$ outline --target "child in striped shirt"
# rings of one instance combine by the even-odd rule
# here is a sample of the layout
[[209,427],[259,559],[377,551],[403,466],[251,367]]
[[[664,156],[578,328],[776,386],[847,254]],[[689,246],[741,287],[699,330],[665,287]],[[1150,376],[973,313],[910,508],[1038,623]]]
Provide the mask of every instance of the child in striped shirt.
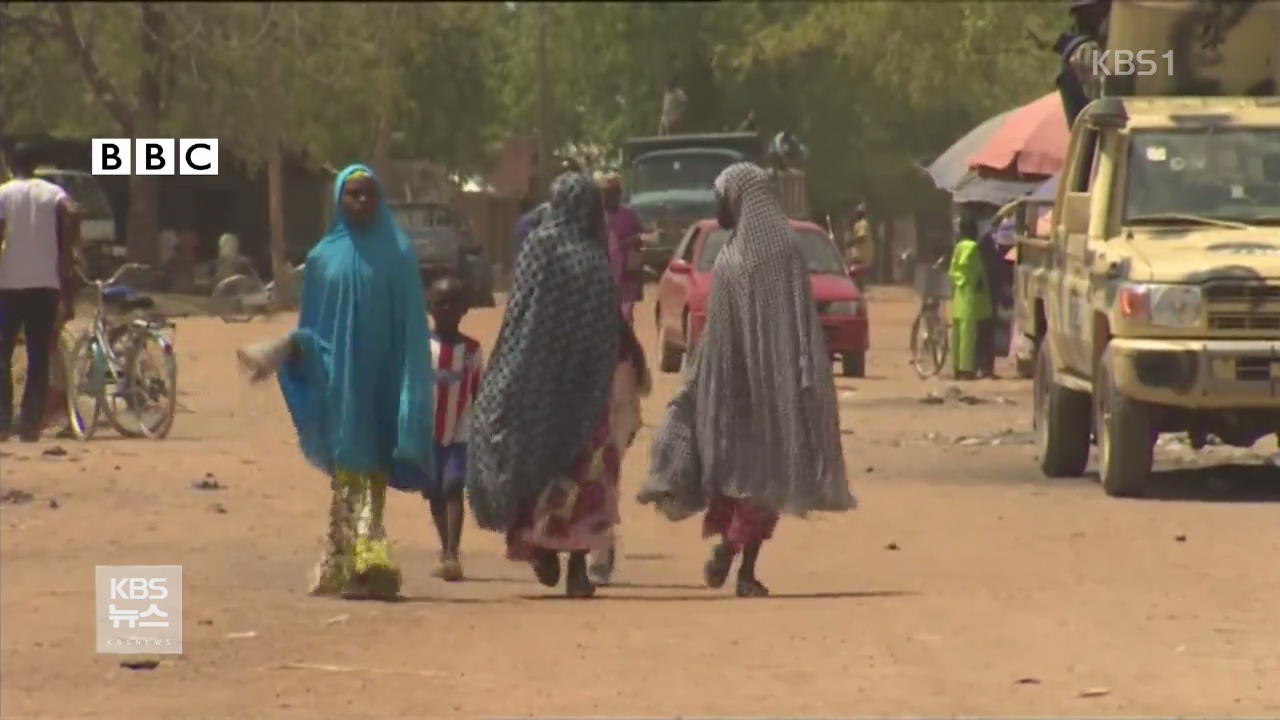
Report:
[[431,346],[436,386],[435,442],[436,474],[426,482],[423,493],[429,501],[432,516],[441,541],[440,563],[433,575],[454,583],[463,579],[459,550],[464,514],[463,499],[466,470],[469,421],[473,399],[479,388],[484,362],[479,342],[459,332],[459,325],[468,308],[465,287],[457,278],[447,276],[434,281],[428,290],[429,306],[432,319]]

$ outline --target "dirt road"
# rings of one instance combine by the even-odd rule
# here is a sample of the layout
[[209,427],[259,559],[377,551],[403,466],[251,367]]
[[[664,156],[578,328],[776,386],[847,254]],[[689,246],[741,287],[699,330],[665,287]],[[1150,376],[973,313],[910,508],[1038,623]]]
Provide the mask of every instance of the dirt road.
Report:
[[[423,500],[397,492],[390,501],[388,525],[406,574],[406,602],[391,604],[310,598],[304,590],[326,520],[328,482],[302,462],[276,386],[249,390],[236,375],[233,348],[289,327],[291,317],[231,326],[209,319],[183,320],[178,333],[182,411],[170,439],[157,443],[103,437],[85,445],[62,442],[65,457],[45,456],[57,443],[2,445],[2,490],[25,490],[33,497],[0,510],[2,713],[4,718],[243,718],[476,717],[488,715],[1136,715],[1280,715],[1280,474],[1260,460],[1270,443],[1238,469],[1198,469],[1229,454],[1215,449],[1198,457],[1176,444],[1161,447],[1161,500],[1109,500],[1091,480],[1045,481],[1038,474],[1029,435],[1029,383],[1002,379],[964,386],[978,402],[921,403],[927,391],[944,393],[949,382],[919,382],[905,363],[905,330],[914,309],[910,294],[888,289],[873,295],[874,342],[867,380],[839,380],[849,475],[863,506],[853,514],[784,521],[761,555],[761,574],[774,596],[745,601],[698,585],[706,551],[696,520],[673,525],[629,500],[646,470],[649,435],[677,381],[664,375],[645,407],[646,429],[627,458],[619,582],[590,601],[568,601],[536,584],[528,568],[503,561],[500,537],[469,527],[462,543],[469,582],[449,585],[428,576],[437,546]],[[118,656],[94,654],[93,569],[96,564],[183,564],[185,655],[168,657],[153,671],[127,671]],[[487,310],[469,315],[463,327],[490,347],[501,315]],[[651,308],[639,315],[641,336],[653,344]],[[201,492],[191,485],[209,475],[226,489]]]

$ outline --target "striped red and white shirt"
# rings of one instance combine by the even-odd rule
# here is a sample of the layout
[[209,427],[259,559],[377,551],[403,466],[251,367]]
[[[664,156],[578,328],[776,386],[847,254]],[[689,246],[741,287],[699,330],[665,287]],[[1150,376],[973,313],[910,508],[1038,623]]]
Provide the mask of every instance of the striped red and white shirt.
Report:
[[483,356],[480,344],[475,340],[462,335],[455,343],[442,342],[439,337],[433,334],[431,340],[432,355],[435,371],[436,399],[435,431],[437,444],[444,446],[467,442],[471,407],[481,379],[483,366]]

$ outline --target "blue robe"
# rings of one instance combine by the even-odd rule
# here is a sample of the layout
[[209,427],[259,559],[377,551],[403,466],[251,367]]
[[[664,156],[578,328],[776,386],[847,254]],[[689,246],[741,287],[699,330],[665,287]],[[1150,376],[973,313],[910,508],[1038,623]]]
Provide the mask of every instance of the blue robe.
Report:
[[329,232],[307,256],[299,324],[292,337],[300,352],[279,373],[282,391],[299,436],[302,451],[310,462],[332,476],[339,469],[353,473],[434,472],[433,452],[434,386],[424,290],[413,248],[392,217],[379,184],[379,209],[368,227],[359,227],[349,221],[342,208],[342,191],[349,176],[361,170],[378,181],[367,167],[353,164],[339,175],[335,184],[335,217]]

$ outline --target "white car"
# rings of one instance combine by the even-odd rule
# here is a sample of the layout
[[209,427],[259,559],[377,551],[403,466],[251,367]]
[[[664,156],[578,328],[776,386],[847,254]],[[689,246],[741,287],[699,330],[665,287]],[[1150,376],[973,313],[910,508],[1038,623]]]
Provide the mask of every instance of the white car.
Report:
[[50,168],[41,168],[36,171],[36,176],[59,186],[67,192],[78,206],[81,218],[81,239],[84,256],[91,276],[98,277],[123,262],[127,254],[126,244],[116,241],[116,218],[106,195],[95,177],[89,173],[73,170]]

